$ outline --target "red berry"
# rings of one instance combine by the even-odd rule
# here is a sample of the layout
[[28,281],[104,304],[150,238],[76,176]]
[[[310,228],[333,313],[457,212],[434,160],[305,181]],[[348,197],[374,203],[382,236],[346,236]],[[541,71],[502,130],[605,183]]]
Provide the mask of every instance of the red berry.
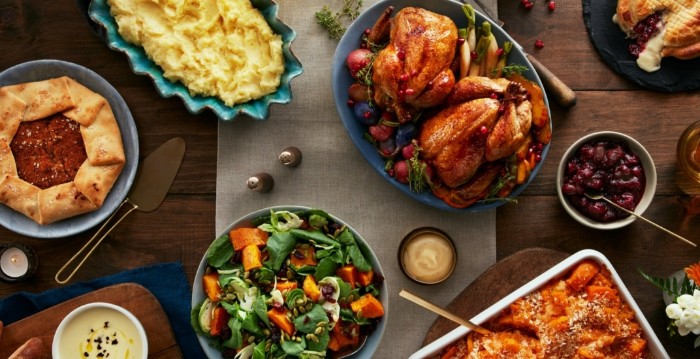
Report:
[[460,45],[462,45],[465,41],[465,39],[463,38],[458,38],[457,40],[457,44]]
[[498,48],[496,52],[497,57],[498,56],[500,56],[504,53],[504,49],[502,48]]
[[400,81],[404,82],[408,80],[409,79],[409,75],[406,73],[402,73],[404,74],[400,75]]
[[528,0],[521,0],[521,4],[524,6],[528,4],[530,1]]
[[476,51],[473,51],[470,53],[471,59],[476,59],[478,57],[478,53],[477,55]]
[[488,96],[492,99],[498,99],[498,94],[494,92],[492,93]]
[[349,107],[353,107],[355,103],[355,101],[351,99],[349,99],[347,100],[347,104]]
[[416,91],[411,88],[407,88],[405,91],[405,95],[408,96],[412,96],[415,92]]
[[482,126],[480,129],[480,131],[482,135],[486,135],[488,132],[488,128],[486,126]]
[[524,7],[529,10],[533,8],[534,7],[534,3],[528,1],[525,5],[524,3]]
[[554,11],[556,6],[554,1],[550,1],[548,4],[548,8],[550,11]]
[[538,39],[535,42],[535,47],[538,48],[543,48],[544,46],[544,42],[542,40]]
[[405,59],[405,55],[406,55],[404,50],[399,50],[397,53],[397,58],[398,56],[399,60],[403,60]]

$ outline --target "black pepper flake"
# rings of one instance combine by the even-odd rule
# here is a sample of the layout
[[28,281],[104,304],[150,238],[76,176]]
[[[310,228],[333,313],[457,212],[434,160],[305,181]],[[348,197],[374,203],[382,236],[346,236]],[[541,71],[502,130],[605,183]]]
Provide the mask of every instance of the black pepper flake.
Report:
[[105,321],[104,324],[104,328],[108,328],[109,326],[109,321]]
[[89,353],[88,352],[84,352],[83,355],[85,357],[89,357]]
[[110,343],[113,345],[118,345],[118,341],[119,340],[115,339]]
[[104,354],[103,353],[99,353],[98,352],[97,357],[104,357]]

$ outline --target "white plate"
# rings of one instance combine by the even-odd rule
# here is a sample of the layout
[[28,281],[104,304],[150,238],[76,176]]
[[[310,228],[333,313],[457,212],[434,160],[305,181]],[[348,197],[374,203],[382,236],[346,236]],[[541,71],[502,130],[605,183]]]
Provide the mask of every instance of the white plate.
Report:
[[109,83],[96,73],[80,65],[64,61],[48,59],[26,62],[7,69],[0,73],[0,86],[44,80],[57,77],[68,76],[107,99],[111,106],[120,129],[126,158],[126,163],[121,173],[101,207],[97,210],[46,225],[40,225],[22,214],[0,203],[0,225],[22,235],[38,238],[57,238],[71,236],[87,230],[100,223],[116,210],[126,196],[133,182],[137,170],[139,149],[137,129],[128,107],[121,96]]
[[[473,323],[481,324],[498,315],[512,303],[524,296],[535,291],[552,280],[561,277],[572,269],[583,260],[592,260],[608,269],[623,301],[627,304],[635,314],[635,319],[642,329],[643,336],[647,341],[647,346],[651,354],[656,358],[670,358],[658,339],[656,335],[610,262],[604,255],[597,251],[586,249],[576,253],[554,266],[471,319]],[[432,358],[450,344],[466,335],[470,330],[462,326],[460,326],[411,355],[408,359]]]

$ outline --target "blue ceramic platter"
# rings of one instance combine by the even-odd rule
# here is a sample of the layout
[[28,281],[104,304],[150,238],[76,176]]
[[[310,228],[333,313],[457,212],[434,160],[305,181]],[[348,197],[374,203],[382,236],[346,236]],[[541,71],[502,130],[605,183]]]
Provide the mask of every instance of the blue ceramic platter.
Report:
[[[467,23],[459,2],[448,0],[425,1],[417,0],[385,0],[377,3],[362,13],[348,29],[340,41],[333,58],[332,69],[332,86],[337,110],[349,136],[373,169],[377,171],[383,178],[405,194],[420,202],[442,210],[464,212],[476,212],[495,208],[509,202],[504,200],[483,203],[479,202],[467,208],[460,209],[449,206],[445,202],[428,192],[416,193],[410,190],[408,186],[398,182],[384,170],[385,161],[379,154],[372,143],[365,139],[366,126],[358,122],[354,117],[352,109],[347,104],[348,94],[347,89],[354,81],[345,65],[345,60],[348,54],[355,49],[359,48],[361,35],[364,30],[372,27],[383,11],[389,6],[395,6],[394,14],[404,7],[421,7],[434,12],[448,16],[454,21],[458,28],[466,27]],[[544,89],[540,79],[525,55],[515,41],[499,27],[480,13],[476,11],[476,22],[478,27],[483,21],[490,21],[492,30],[500,45],[505,41],[511,41],[514,45],[509,57],[509,64],[520,64],[528,68],[524,75]],[[543,164],[550,147],[548,143],[542,151],[542,159],[533,170],[526,183],[516,186],[510,195],[510,199],[518,196],[536,176]],[[549,103],[545,95],[546,104],[549,111]]]
[[152,80],[159,94],[164,97],[176,96],[181,98],[189,112],[196,114],[201,112],[205,109],[211,109],[221,120],[231,120],[240,115],[246,115],[257,120],[266,120],[269,116],[270,104],[275,103],[285,104],[292,101],[291,80],[303,72],[302,64],[291,51],[291,44],[296,36],[295,31],[282,22],[277,16],[278,12],[278,4],[271,0],[251,0],[253,6],[260,10],[274,32],[281,35],[283,42],[283,52],[285,63],[285,68],[278,90],[259,99],[232,106],[226,106],[223,101],[215,97],[192,96],[186,87],[180,82],[174,83],[163,77],[163,72],[161,68],[149,59],[142,47],[126,42],[119,33],[117,23],[111,15],[107,0],[93,0],[90,4],[88,10],[88,16],[102,28],[108,46],[112,49],[126,54],[133,72],[137,74],[149,76]]

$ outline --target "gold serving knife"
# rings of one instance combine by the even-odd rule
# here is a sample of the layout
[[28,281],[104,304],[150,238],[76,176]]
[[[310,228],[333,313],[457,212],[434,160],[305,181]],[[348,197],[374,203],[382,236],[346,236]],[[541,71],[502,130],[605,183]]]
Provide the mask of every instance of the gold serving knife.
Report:
[[[142,163],[131,190],[127,197],[118,208],[105,222],[92,237],[74,256],[70,258],[56,274],[54,279],[60,284],[65,284],[70,280],[87,259],[112,230],[128,215],[135,210],[150,212],[158,208],[167,194],[178,172],[183,159],[186,147],[184,139],[177,137],[164,143],[145,158]],[[85,250],[89,250],[82,259],[65,279],[60,278],[62,274]],[[105,229],[120,210],[127,204],[131,206],[110,228],[103,233]]]

